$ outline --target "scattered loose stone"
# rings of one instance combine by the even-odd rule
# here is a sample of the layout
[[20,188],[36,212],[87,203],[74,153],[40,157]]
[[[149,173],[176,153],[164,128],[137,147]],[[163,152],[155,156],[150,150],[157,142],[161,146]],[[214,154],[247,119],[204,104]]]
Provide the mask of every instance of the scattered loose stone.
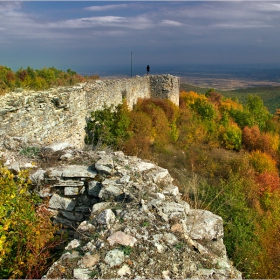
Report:
[[118,275],[122,277],[126,275],[130,275],[131,273],[131,271],[128,265],[126,265],[126,264],[122,266],[117,272]]
[[136,241],[137,243],[137,239],[131,236],[120,231],[118,231],[114,233],[109,237],[107,239],[111,246],[115,244],[115,243],[127,246],[129,246],[133,247],[135,243]]
[[111,267],[113,267],[121,265],[124,261],[124,252],[117,249],[116,249],[109,251],[106,255],[105,259],[104,259],[107,264]]
[[111,223],[112,225],[115,221],[115,216],[112,210],[111,209],[107,209],[103,211],[97,216],[96,221],[96,222],[100,224],[105,225],[109,228],[111,227]]
[[99,254],[95,254],[93,255],[85,255],[82,260],[82,265],[84,268],[88,268],[92,267],[98,263],[100,259],[100,258]]
[[68,244],[65,248],[65,250],[71,250],[76,248],[80,246],[81,244],[79,240],[75,239],[73,240],[69,243]]
[[74,280],[75,279],[90,279],[90,275],[91,271],[90,270],[85,268],[86,269],[80,268],[75,268],[73,271]]

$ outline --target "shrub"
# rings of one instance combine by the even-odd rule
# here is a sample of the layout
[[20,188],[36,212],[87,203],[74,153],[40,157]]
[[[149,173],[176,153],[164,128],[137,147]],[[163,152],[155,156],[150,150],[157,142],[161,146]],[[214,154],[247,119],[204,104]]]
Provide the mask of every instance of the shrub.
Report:
[[259,129],[258,126],[254,125],[254,126],[250,128],[247,126],[244,127],[242,133],[242,141],[246,149],[247,149],[250,151],[260,149],[260,142],[261,134]]
[[223,147],[227,149],[236,150],[240,150],[242,141],[242,132],[241,130],[236,124],[232,123],[227,126],[221,126],[220,129],[220,136],[219,134],[220,141]]
[[258,150],[253,152],[252,152],[249,159],[251,164],[255,170],[255,171],[259,173],[270,172],[277,172],[276,161],[269,155]]
[[213,105],[206,100],[197,98],[194,102],[195,103],[191,105],[191,109],[192,107],[198,114],[200,116],[204,119],[213,120],[215,116],[215,110]]
[[270,192],[270,193],[276,190],[279,190],[280,188],[280,180],[279,176],[277,172],[269,172],[265,171],[265,172],[256,175],[256,181],[259,187],[259,191],[261,195],[262,194],[265,192]]
[[112,108],[114,106],[108,107],[106,105],[104,109],[92,112],[92,120],[88,121],[86,129],[87,133],[85,140],[85,144],[92,144],[96,145],[99,143],[115,148],[122,145],[124,141],[130,137],[128,130],[130,122],[129,112],[125,101],[124,103],[117,106],[118,107]]
[[10,172],[6,168],[0,167],[0,187],[1,191],[0,202],[0,249],[1,253],[0,258],[0,278],[40,278],[47,266],[50,255],[50,250],[56,243],[54,235],[57,228],[52,225],[48,214],[43,205],[36,209],[34,205],[39,202],[38,198],[30,193],[28,189],[29,183],[27,173],[23,171],[16,177]]

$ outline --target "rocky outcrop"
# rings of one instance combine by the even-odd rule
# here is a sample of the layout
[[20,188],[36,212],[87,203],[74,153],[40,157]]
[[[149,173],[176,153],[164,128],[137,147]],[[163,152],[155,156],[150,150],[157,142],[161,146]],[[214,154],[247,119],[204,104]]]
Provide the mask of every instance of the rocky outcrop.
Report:
[[[35,188],[42,198],[49,199],[49,210],[52,214],[54,222],[60,224],[66,229],[72,232],[70,241],[60,259],[54,263],[43,278],[54,279],[70,278],[81,279],[97,278],[101,279],[116,278],[142,279],[150,278],[171,279],[186,278],[207,279],[211,278],[220,279],[241,278],[241,273],[236,270],[228,259],[223,241],[223,220],[218,216],[206,210],[191,209],[188,203],[182,200],[177,186],[173,185],[173,180],[166,169],[159,167],[153,163],[141,160],[136,157],[125,156],[122,152],[88,152],[78,151],[71,147],[67,147],[60,152],[58,161],[54,167],[42,168],[31,171],[31,179]],[[68,145],[59,144],[52,150],[48,148],[49,153],[58,153],[57,147],[63,147]],[[84,164],[83,159],[87,159],[87,164]]]
[[[53,264],[43,278],[54,279],[84,279],[95,278],[102,279],[115,278],[138,279],[154,278],[161,279],[180,279],[184,278],[201,279],[241,279],[241,273],[237,271],[227,257],[226,249],[223,243],[223,222],[222,218],[206,210],[198,209],[191,209],[189,204],[182,200],[178,187],[173,184],[173,180],[168,171],[150,162],[134,157],[127,156],[120,152],[99,152],[78,150],[65,143],[60,143],[40,149],[40,155],[33,159],[21,157],[10,149],[18,149],[25,146],[25,140],[16,138],[6,142],[6,146],[10,148],[9,152],[2,156],[6,166],[16,174],[23,168],[30,167],[30,178],[33,183],[34,189],[44,200],[49,201],[48,206],[54,223],[62,225],[62,230],[68,230],[70,241],[60,259]],[[52,167],[47,159],[52,159]]]

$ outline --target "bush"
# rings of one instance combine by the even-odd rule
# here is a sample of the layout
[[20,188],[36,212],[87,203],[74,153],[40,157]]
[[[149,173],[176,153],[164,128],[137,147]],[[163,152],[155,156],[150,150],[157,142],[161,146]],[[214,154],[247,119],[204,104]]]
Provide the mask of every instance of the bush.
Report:
[[257,173],[272,172],[277,172],[276,161],[269,155],[258,150],[253,152],[252,152],[250,156],[250,162],[253,167]]
[[227,149],[240,151],[239,150],[241,149],[242,137],[242,133],[241,129],[235,124],[233,123],[226,126],[221,126],[220,129],[220,136],[219,134],[220,141],[223,147]]
[[106,105],[104,109],[95,111],[91,113],[92,120],[88,121],[86,129],[87,133],[85,140],[85,144],[92,144],[96,145],[100,143],[114,148],[122,146],[124,141],[130,137],[128,130],[130,123],[129,111],[126,102],[123,103],[114,108],[112,107],[114,106],[108,107]]
[[40,278],[47,267],[50,256],[50,248],[54,247],[56,243],[54,235],[57,228],[52,225],[48,213],[42,205],[36,209],[35,204],[39,202],[39,198],[30,193],[28,189],[29,185],[28,176],[26,172],[21,171],[17,178],[10,172],[6,168],[0,167],[0,189],[1,189],[0,204],[0,278]]

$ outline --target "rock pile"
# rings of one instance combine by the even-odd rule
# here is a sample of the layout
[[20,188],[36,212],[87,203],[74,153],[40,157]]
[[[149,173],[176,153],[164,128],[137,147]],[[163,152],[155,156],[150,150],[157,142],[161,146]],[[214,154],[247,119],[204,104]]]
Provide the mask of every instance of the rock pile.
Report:
[[[40,161],[38,156],[30,162],[30,158],[18,157],[18,150],[26,149],[27,142],[21,138],[7,139],[1,155],[6,166],[15,173],[26,167],[32,168],[30,177],[36,190],[42,198],[49,199],[49,210],[52,214],[54,223],[62,224],[70,233],[71,240],[60,259],[54,263],[43,278],[54,279],[87,279],[91,278],[106,279],[110,278],[143,279],[149,278],[172,279],[192,278],[201,279],[241,279],[241,273],[234,268],[227,257],[226,250],[223,241],[223,222],[222,218],[206,210],[191,209],[188,203],[182,200],[177,186],[173,185],[173,180],[168,171],[150,162],[144,161],[136,157],[125,156],[122,152],[98,152],[77,150],[66,143],[61,143],[43,148],[36,146],[42,156]],[[50,164],[43,161],[50,159],[57,159]]]
[[[34,183],[38,185],[42,197],[50,196],[49,209],[53,214],[54,221],[60,223],[69,228],[75,228],[74,238],[67,246],[64,253],[59,260],[55,262],[44,277],[50,279],[67,278],[84,279],[97,278],[101,279],[116,278],[131,278],[135,279],[158,278],[170,279],[195,278],[214,278],[218,279],[241,278],[241,273],[236,270],[228,259],[223,241],[223,222],[221,218],[206,210],[190,209],[189,204],[181,199],[178,187],[173,184],[172,179],[167,170],[135,157],[126,156],[121,152],[106,153],[102,152],[92,153],[92,165],[72,165],[68,164],[43,170],[37,170],[31,177]],[[65,159],[71,150],[65,149],[60,157]]]

